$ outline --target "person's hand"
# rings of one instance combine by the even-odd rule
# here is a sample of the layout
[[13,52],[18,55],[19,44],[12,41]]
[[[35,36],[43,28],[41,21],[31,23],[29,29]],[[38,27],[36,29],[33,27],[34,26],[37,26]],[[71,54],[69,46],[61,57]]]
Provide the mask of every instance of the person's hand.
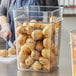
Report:
[[1,29],[0,33],[1,37],[5,40],[7,40],[7,37],[11,38],[11,31],[9,25],[9,23],[5,23],[1,25]]

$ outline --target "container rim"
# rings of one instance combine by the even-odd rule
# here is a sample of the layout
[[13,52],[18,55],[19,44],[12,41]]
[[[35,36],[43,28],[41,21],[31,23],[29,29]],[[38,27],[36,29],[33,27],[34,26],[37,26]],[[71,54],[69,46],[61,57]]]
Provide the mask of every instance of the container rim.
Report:
[[[61,6],[35,6],[35,5],[32,6],[32,5],[29,5],[29,6],[24,6],[19,8],[15,8],[15,9],[13,9],[13,11],[20,11],[20,10],[25,10],[26,8],[28,8],[28,7],[34,7],[34,8],[40,7],[40,8],[47,8],[48,7],[48,8],[54,8],[55,10],[52,10],[52,11],[47,11],[47,12],[56,12],[57,10],[63,10],[64,7]],[[37,12],[40,11],[40,12],[45,12],[45,11],[41,11],[39,10]],[[31,11],[31,12],[34,12],[34,11]],[[36,12],[36,11],[35,12]]]

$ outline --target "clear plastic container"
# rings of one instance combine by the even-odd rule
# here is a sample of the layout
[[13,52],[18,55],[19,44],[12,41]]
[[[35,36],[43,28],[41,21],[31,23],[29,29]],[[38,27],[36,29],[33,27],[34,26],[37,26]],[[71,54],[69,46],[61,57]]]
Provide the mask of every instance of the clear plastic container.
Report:
[[17,57],[17,61],[18,69],[20,70],[24,70],[29,71],[27,70],[34,71],[45,71],[47,72],[52,70],[56,67],[57,67],[59,60],[58,61],[59,57],[60,40],[60,34],[62,18],[62,9],[64,8],[59,7],[55,6],[57,7],[49,6],[24,6],[26,7],[22,7],[18,9],[16,9],[13,11],[14,17],[15,28],[16,38],[16,43]]
[[71,52],[72,65],[72,72],[73,76],[75,76],[76,74],[76,30],[72,30],[70,33],[70,40]]

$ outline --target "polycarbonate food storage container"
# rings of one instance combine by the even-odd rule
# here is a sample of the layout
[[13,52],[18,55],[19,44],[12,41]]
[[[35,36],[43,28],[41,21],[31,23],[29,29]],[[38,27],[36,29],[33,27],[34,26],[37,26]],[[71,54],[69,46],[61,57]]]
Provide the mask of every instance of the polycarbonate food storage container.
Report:
[[71,50],[71,54],[72,66],[72,72],[73,76],[76,76],[76,30],[74,30],[70,32],[70,42]]
[[17,58],[17,62],[18,68],[19,70],[23,70],[40,71],[49,71],[54,69],[58,64],[59,55],[60,39],[60,33],[62,18],[62,11],[61,13],[62,8],[58,7],[48,6],[44,7],[46,6],[28,6],[30,7],[25,6],[25,7],[20,8],[13,11],[14,17],[15,28],[16,38],[16,42]]

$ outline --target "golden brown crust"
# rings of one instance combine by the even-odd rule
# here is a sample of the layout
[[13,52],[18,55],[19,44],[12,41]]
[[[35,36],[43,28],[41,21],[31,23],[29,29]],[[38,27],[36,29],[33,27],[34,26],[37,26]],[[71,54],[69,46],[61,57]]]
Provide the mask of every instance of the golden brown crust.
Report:
[[37,61],[32,65],[32,69],[37,71],[42,69],[42,65]]
[[34,63],[34,59],[30,56],[28,56],[26,60],[25,58],[25,64],[30,66]]
[[14,55],[16,55],[16,50],[12,48],[9,48],[8,50],[9,54]]
[[27,45],[28,44],[24,44],[21,48],[21,51],[26,51],[26,52],[28,55],[31,54],[31,50],[30,49]]
[[32,51],[31,53],[31,57],[34,58],[39,59],[40,55],[41,57],[40,53],[40,51],[39,53],[36,49],[36,51]]
[[3,57],[7,57],[8,55],[8,51],[4,49],[5,50],[1,50],[1,56]]
[[50,48],[51,46],[51,39],[50,38],[46,38],[43,40],[43,44],[45,48]]
[[26,41],[27,37],[26,35],[22,35],[20,34],[17,39],[17,43],[20,45],[24,45]]
[[44,71],[50,71],[50,63],[46,64],[44,64],[42,68],[43,68]]
[[26,32],[26,30],[24,26],[20,26],[16,28],[17,32],[16,30],[17,35],[21,34],[25,34]]
[[44,28],[42,32],[45,38],[46,37],[51,37],[51,25],[52,24],[48,25]]
[[42,51],[43,47],[44,49],[43,45],[43,41],[37,41],[36,44],[36,48],[38,51]]
[[23,69],[27,69],[31,67],[29,66],[24,63],[20,63],[20,68]]
[[44,65],[45,64],[46,64],[50,63],[49,59],[42,57],[40,57],[39,60],[40,63]]
[[48,58],[49,60],[50,56],[50,51],[52,50],[45,48],[44,48],[41,53],[43,57]]
[[26,45],[32,50],[34,50],[34,40],[32,38],[28,38],[26,41]]
[[26,58],[27,58],[28,55],[27,55],[26,51],[22,51],[19,53],[18,60],[19,62],[24,63]]
[[42,36],[42,31],[40,30],[34,30],[31,35],[34,40],[37,40],[41,39],[43,35]]

